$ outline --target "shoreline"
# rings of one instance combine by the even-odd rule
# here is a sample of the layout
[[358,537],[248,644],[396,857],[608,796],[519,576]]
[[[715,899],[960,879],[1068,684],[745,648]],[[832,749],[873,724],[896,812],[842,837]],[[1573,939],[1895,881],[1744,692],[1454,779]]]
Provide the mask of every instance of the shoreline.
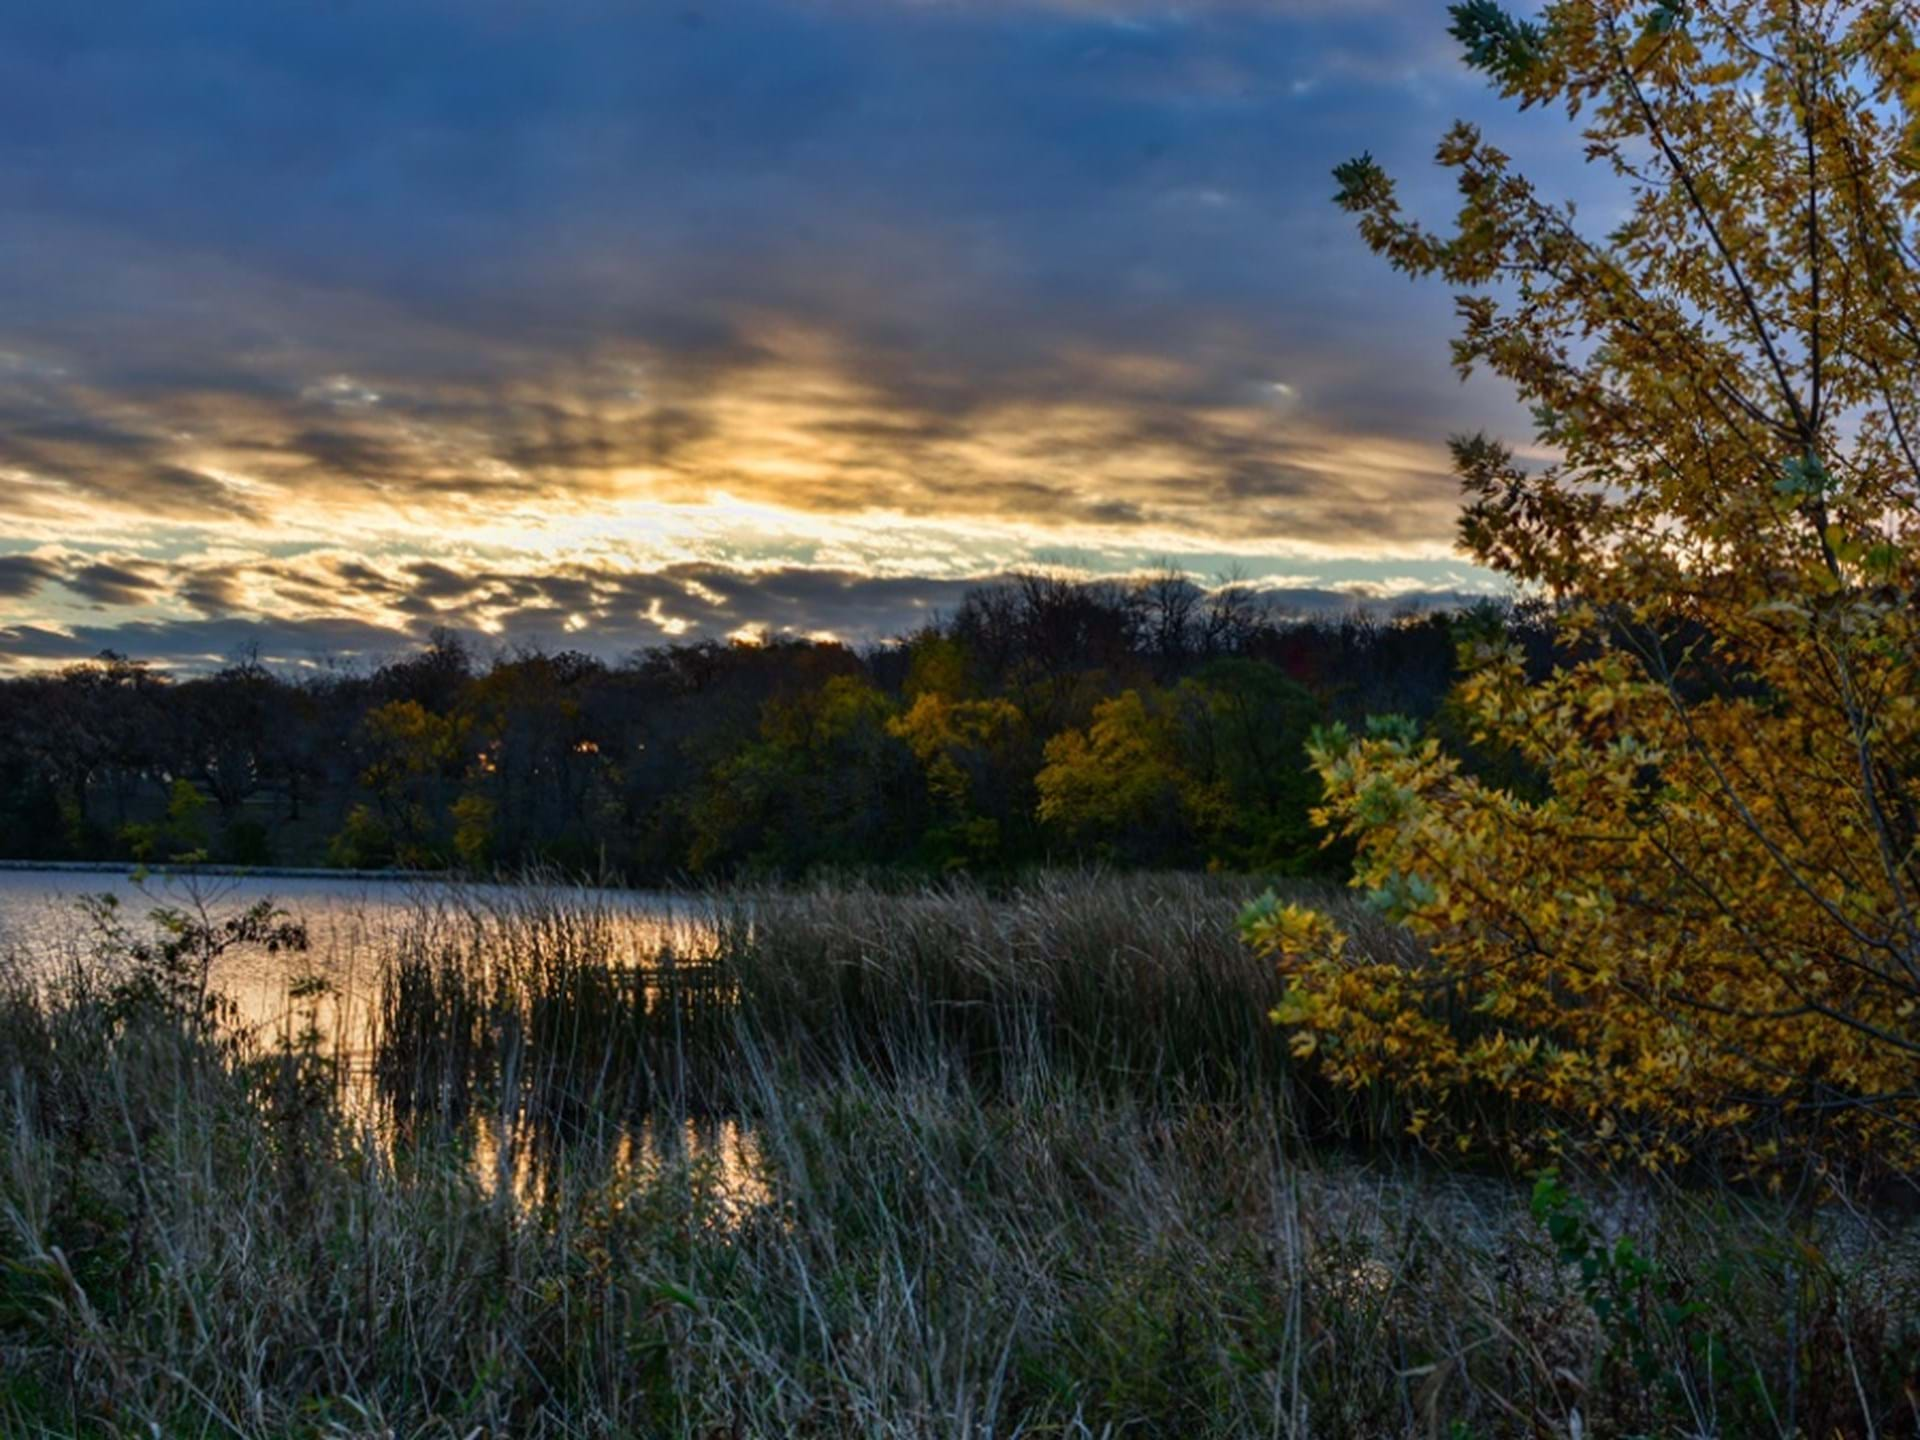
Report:
[[322,867],[246,866],[213,863],[188,865],[102,861],[0,860],[0,872],[39,873],[144,874],[169,878],[196,876],[237,878],[346,880],[404,882],[455,882],[462,878],[457,872],[446,870],[358,869]]

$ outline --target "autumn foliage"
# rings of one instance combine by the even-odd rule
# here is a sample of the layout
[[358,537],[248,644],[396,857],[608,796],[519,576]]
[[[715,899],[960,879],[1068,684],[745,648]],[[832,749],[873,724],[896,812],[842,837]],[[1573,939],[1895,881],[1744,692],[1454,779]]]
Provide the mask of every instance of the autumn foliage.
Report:
[[1527,22],[1477,0],[1451,9],[1468,60],[1521,106],[1562,109],[1626,202],[1616,228],[1597,235],[1527,181],[1475,127],[1456,125],[1437,152],[1460,182],[1458,221],[1443,233],[1404,217],[1390,179],[1368,158],[1340,167],[1340,198],[1372,248],[1413,277],[1438,277],[1458,292],[1457,365],[1501,375],[1533,406],[1539,465],[1481,437],[1455,441],[1466,549],[1562,608],[1562,661],[1543,678],[1495,635],[1470,642],[1456,708],[1477,751],[1508,759],[1497,784],[1408,724],[1323,735],[1312,752],[1327,792],[1322,822],[1358,844],[1357,884],[1431,944],[1424,968],[1369,961],[1320,915],[1269,903],[1248,917],[1249,934],[1292,978],[1280,1016],[1329,1074],[1353,1085],[1390,1081],[1414,1106],[1413,1128],[1462,1140],[1476,1095],[1538,1119],[1505,1133],[1528,1147],[1578,1133],[1606,1154],[1656,1165],[1711,1149],[1759,1160],[1866,1158],[1905,1169],[1920,1161],[1920,536],[1920,58],[1910,6],[1789,0],[1564,0]]

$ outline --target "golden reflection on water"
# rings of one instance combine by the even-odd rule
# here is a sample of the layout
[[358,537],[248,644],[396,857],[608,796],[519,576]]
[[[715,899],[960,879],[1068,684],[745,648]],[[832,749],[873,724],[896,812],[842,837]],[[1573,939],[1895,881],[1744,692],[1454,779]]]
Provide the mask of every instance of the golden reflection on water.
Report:
[[623,1194],[662,1178],[683,1176],[713,1202],[715,1221],[735,1221],[771,1202],[761,1145],[751,1130],[736,1119],[686,1119],[678,1124],[654,1120],[620,1128],[600,1141],[574,1140],[560,1146],[544,1140],[521,1124],[502,1124],[497,1117],[482,1117],[471,1124],[471,1170],[489,1193],[510,1195],[522,1208],[533,1209],[584,1188]]
[[[316,1018],[330,1049],[361,1056],[372,1048],[374,1010],[384,969],[407,944],[477,942],[563,908],[571,919],[589,924],[598,957],[622,967],[650,964],[666,947],[685,957],[708,952],[713,921],[703,902],[680,895],[561,884],[494,884],[287,877],[150,875],[137,881],[128,869],[0,872],[0,955],[10,954],[45,976],[99,962],[82,903],[90,896],[113,895],[120,920],[135,938],[150,935],[149,912],[167,906],[218,920],[266,899],[307,928],[309,950],[271,954],[260,948],[237,949],[222,957],[209,979],[236,1006],[238,1019],[271,1040]],[[325,982],[327,992],[318,1005],[294,997],[295,983],[309,977]]]
[[[0,950],[44,981],[112,966],[85,918],[84,898],[111,893],[126,931],[138,939],[149,935],[148,912],[167,906],[216,920],[268,899],[305,927],[310,947],[302,953],[239,947],[220,957],[207,978],[262,1054],[305,1046],[331,1063],[346,1113],[392,1145],[399,1128],[376,1083],[374,1062],[382,978],[401,955],[442,949],[490,954],[545,928],[550,941],[587,949],[594,963],[639,970],[656,964],[663,952],[694,960],[710,953],[715,922],[705,906],[684,897],[573,886],[338,881],[312,878],[150,877],[138,882],[123,871],[0,873]],[[462,1138],[476,1181],[529,1207],[579,1184],[633,1188],[680,1170],[728,1207],[751,1208],[766,1203],[767,1192],[755,1139],[739,1122],[721,1119],[624,1123],[608,1116],[602,1133],[561,1143],[521,1118],[482,1111],[465,1119]],[[564,936],[551,933],[562,911],[568,928]]]

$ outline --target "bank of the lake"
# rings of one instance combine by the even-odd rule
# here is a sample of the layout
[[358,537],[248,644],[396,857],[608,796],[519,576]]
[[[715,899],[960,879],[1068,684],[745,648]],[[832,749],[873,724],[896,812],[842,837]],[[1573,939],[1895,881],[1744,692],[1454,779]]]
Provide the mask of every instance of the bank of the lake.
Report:
[[262,879],[302,879],[405,882],[446,881],[456,878],[456,872],[448,870],[380,869],[235,865],[212,863],[179,864],[73,860],[0,860],[0,872],[100,874],[147,874],[171,879],[197,877]]

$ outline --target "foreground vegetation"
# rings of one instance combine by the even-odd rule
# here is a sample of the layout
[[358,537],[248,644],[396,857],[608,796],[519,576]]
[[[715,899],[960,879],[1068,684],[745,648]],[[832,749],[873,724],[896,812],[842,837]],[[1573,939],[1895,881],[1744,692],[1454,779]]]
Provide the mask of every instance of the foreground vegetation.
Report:
[[[1832,1205],[1784,1204],[1723,1186],[1653,1187],[1572,1174],[1541,1183],[1448,1171],[1397,1137],[1405,1117],[1383,1098],[1319,1090],[1263,1016],[1278,983],[1238,942],[1227,882],[1068,876],[991,899],[968,887],[886,896],[858,889],[712,897],[710,932],[636,970],[617,912],[589,898],[530,891],[423,907],[382,981],[377,1042],[356,1066],[324,1033],[329,997],[302,984],[286,1033],[242,1034],[199,980],[221,947],[298,941],[272,918],[174,916],[156,941],[122,923],[114,955],[33,987],[17,973],[1,1010],[0,1433],[28,1435],[1367,1435],[1894,1434],[1911,1427],[1920,1343],[1906,1299],[1920,1273],[1897,1224]],[[1351,909],[1354,932],[1401,943]]]

